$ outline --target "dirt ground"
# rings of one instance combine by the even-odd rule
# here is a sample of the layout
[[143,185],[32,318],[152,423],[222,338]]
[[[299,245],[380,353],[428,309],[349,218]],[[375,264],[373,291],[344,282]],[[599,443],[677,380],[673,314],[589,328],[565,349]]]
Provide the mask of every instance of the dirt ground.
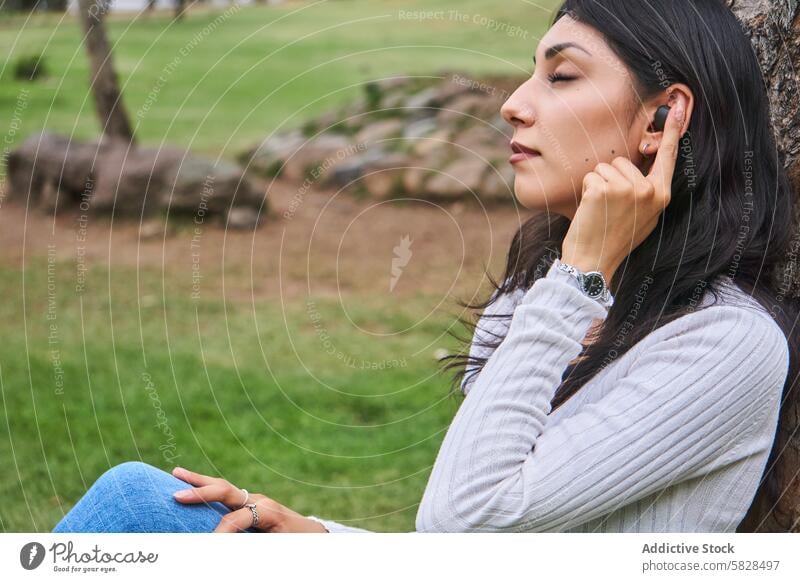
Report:
[[[7,200],[0,207],[0,263],[20,267],[29,259],[53,254],[61,261],[74,261],[90,272],[95,267],[133,267],[163,271],[166,277],[186,277],[185,283],[201,274],[203,285],[221,289],[226,299],[251,300],[253,296],[287,299],[310,293],[318,295],[391,293],[398,298],[428,294],[472,296],[484,287],[483,265],[492,265],[495,277],[503,266],[511,239],[530,211],[510,201],[507,205],[484,207],[478,200],[438,203],[412,198],[388,201],[361,200],[346,192],[315,190],[301,193],[295,185],[277,182],[263,185],[271,208],[257,230],[226,230],[225,225],[203,216],[168,218],[166,229],[156,219],[140,223],[135,219],[81,214],[80,209],[51,215]],[[392,288],[394,262],[396,282]]]

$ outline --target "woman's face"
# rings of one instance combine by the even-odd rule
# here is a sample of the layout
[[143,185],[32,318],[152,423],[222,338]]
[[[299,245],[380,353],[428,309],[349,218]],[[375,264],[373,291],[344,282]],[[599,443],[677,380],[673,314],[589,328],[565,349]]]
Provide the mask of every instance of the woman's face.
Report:
[[[515,171],[515,194],[520,203],[527,208],[553,212],[572,218],[580,201],[583,178],[601,162],[609,163],[617,156],[627,157],[641,169],[646,160],[639,150],[646,142],[646,132],[651,121],[641,109],[630,73],[597,31],[566,16],[557,21],[540,41],[535,58],[535,73],[510,96],[501,109],[504,119],[514,127],[513,141],[540,153],[537,157],[523,154],[515,155],[511,162]],[[547,51],[552,47],[568,42],[578,46]],[[651,146],[647,153],[654,153],[655,147]]]

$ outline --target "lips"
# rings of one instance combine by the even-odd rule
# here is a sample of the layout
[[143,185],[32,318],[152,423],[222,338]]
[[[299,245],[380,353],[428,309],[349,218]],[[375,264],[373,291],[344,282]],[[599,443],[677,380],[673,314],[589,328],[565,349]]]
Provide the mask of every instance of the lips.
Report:
[[537,150],[528,147],[512,140],[509,145],[514,153],[510,157],[508,162],[512,164],[523,160],[540,157],[541,153]]

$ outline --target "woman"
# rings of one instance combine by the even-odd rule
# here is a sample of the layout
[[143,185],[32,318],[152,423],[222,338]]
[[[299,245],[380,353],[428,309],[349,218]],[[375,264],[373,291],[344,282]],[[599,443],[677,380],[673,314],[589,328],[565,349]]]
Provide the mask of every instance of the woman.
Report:
[[[773,140],[763,79],[748,39],[722,0],[631,3],[624,0],[566,0],[537,48],[535,74],[518,88],[502,107],[503,118],[514,127],[511,162],[516,172],[515,195],[524,207],[541,212],[522,226],[511,244],[505,275],[487,301],[466,307],[483,310],[469,352],[448,363],[462,370],[455,377],[465,396],[440,449],[416,517],[416,531],[537,531],[732,532],[741,523],[760,485],[769,481],[783,389],[796,375],[798,341],[789,337],[798,309],[770,284],[769,273],[788,250],[793,212],[791,191]],[[226,481],[176,468],[172,476],[141,463],[125,463],[106,472],[55,531],[368,531],[297,513],[264,495],[252,495]]]

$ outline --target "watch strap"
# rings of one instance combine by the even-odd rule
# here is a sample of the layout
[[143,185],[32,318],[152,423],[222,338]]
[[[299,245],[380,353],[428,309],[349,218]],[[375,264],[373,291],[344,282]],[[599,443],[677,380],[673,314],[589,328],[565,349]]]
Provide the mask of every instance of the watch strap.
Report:
[[[556,258],[553,264],[554,268],[570,276],[572,284],[576,287],[585,295],[594,300],[607,309],[613,305],[614,299],[602,274],[598,271],[585,272]],[[597,297],[590,293],[586,286],[586,278],[591,275],[597,275],[594,279],[595,285],[598,278],[602,285],[602,291]]]

